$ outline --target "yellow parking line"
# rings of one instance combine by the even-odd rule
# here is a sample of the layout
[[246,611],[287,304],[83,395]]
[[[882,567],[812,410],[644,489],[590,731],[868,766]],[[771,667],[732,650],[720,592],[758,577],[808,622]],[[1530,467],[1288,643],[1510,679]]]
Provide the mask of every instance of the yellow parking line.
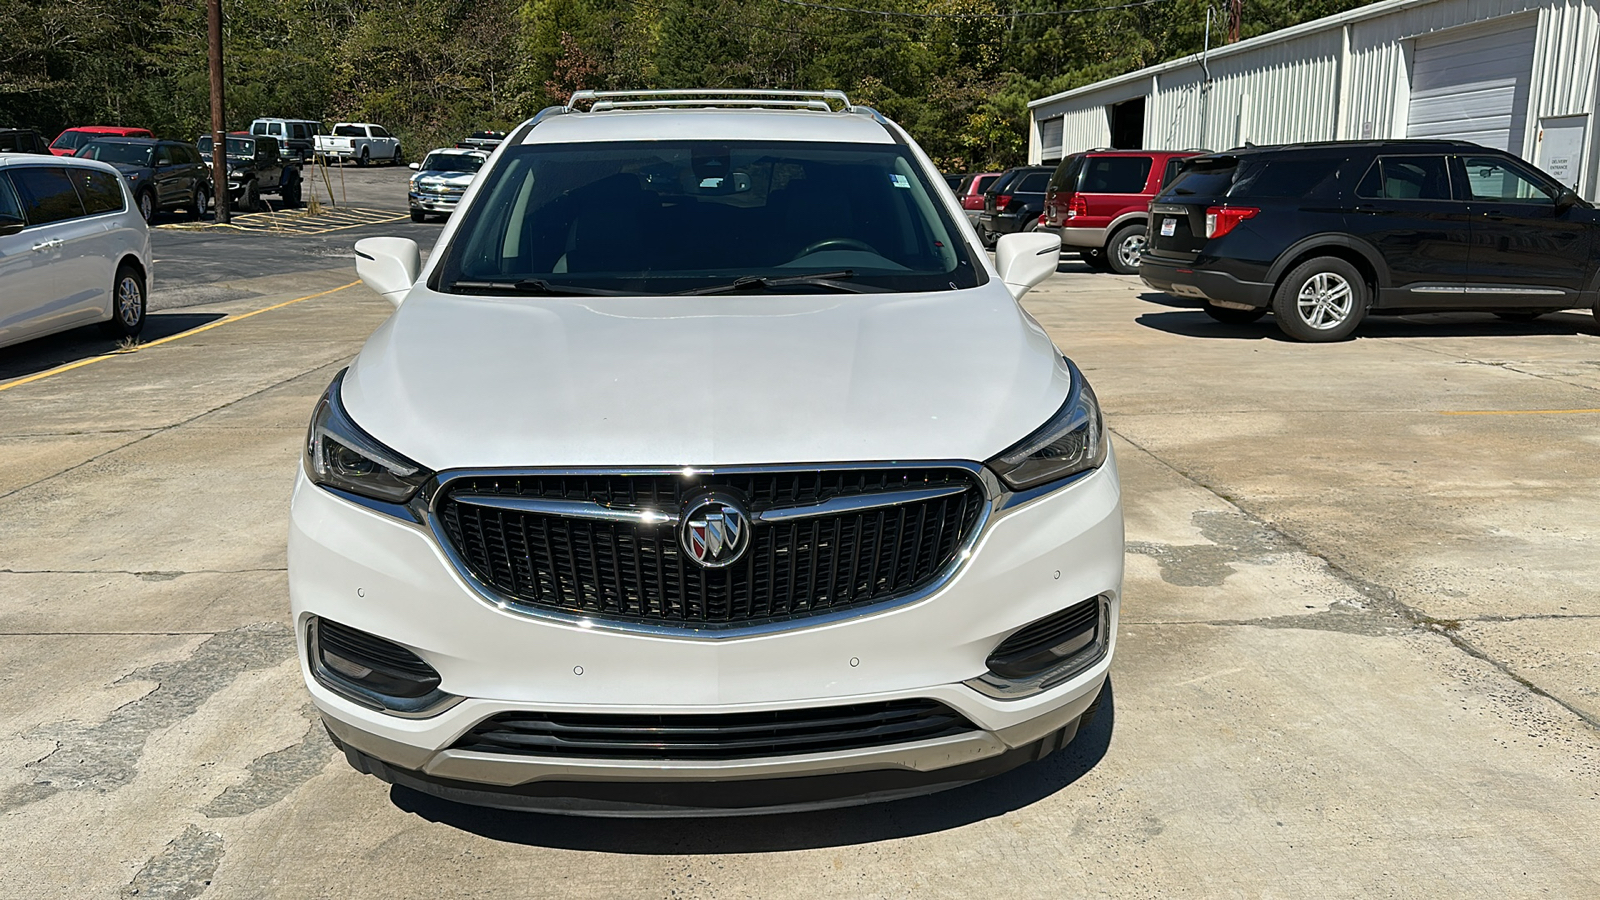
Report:
[[1555,415],[1578,414],[1593,414],[1600,413],[1600,408],[1583,408],[1579,409],[1510,410],[1442,411],[1440,415],[1455,416],[1489,416],[1512,415]]
[[253,311],[226,317],[210,323],[125,350],[120,350],[80,360],[8,382],[0,384],[0,392],[22,385],[42,380],[55,375],[87,366],[97,362],[153,347],[246,319],[267,312],[279,309],[301,302],[335,293],[360,284],[359,280],[335,288],[297,298]]

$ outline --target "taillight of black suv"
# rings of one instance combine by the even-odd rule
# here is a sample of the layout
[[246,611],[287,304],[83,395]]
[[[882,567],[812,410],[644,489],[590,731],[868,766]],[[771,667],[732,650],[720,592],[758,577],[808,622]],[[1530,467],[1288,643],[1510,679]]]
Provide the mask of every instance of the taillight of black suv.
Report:
[[1149,237],[1139,274],[1150,287],[1197,301],[1211,317],[1227,323],[1251,322],[1271,312],[1280,329],[1294,339],[1317,342],[1342,340],[1354,333],[1366,315],[1477,310],[1520,321],[1563,308],[1595,308],[1600,220],[1592,206],[1552,178],[1507,152],[1455,141],[1340,142],[1242,149],[1195,159],[1151,204]]

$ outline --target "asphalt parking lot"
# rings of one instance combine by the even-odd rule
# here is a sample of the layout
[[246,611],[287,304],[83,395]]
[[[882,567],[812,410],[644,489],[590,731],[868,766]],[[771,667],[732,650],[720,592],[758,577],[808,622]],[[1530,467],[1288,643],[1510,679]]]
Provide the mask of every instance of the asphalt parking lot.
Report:
[[[131,352],[79,332],[0,350],[0,797],[0,881],[14,897],[624,897],[1591,897],[1600,895],[1600,580],[1592,561],[1600,525],[1600,331],[1589,313],[1560,313],[1523,325],[1474,314],[1370,320],[1352,343],[1317,345],[1282,341],[1271,322],[1226,326],[1121,279],[1068,263],[1025,304],[1089,375],[1108,413],[1126,497],[1128,567],[1112,702],[1068,750],[999,779],[929,798],[841,811],[753,819],[635,822],[531,816],[452,806],[354,773],[323,737],[302,687],[288,622],[284,551],[289,491],[311,405],[390,307],[355,281],[349,247],[358,237],[396,233],[430,243],[440,226],[400,220],[308,233],[158,230],[150,332]],[[404,209],[404,170],[357,170],[374,209]]]

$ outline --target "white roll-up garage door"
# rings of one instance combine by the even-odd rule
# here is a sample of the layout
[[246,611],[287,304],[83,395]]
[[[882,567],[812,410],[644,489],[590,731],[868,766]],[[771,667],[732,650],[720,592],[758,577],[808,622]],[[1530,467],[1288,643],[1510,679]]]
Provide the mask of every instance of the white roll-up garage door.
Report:
[[1528,17],[1518,17],[1524,27],[1490,30],[1476,27],[1464,30],[1464,36],[1449,31],[1417,40],[1413,62],[1407,136],[1413,138],[1443,138],[1465,140],[1519,154],[1523,149],[1536,26]]

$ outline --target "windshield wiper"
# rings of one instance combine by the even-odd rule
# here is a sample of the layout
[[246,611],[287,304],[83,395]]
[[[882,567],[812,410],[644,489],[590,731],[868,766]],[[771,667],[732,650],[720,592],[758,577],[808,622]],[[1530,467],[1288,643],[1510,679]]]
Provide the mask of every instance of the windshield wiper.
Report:
[[858,293],[881,292],[885,288],[846,284],[841,279],[853,278],[856,273],[852,270],[783,277],[747,276],[739,278],[730,283],[677,292],[682,295],[702,295],[751,291],[771,291],[792,286],[822,287],[842,292]]
[[636,292],[617,291],[570,285],[557,285],[541,279],[519,279],[502,281],[484,280],[477,281],[465,280],[457,280],[448,287],[451,293],[470,292],[491,292],[521,294],[539,294],[553,296],[634,296]]

